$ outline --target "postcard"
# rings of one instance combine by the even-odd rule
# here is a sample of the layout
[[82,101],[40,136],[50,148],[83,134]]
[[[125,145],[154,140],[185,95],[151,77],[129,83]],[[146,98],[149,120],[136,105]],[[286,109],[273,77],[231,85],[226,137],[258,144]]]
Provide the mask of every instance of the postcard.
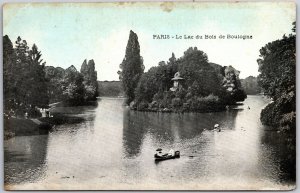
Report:
[[3,6],[3,29],[4,161],[4,186],[6,190],[220,190],[293,190],[296,186],[296,3],[283,2],[157,2],[37,3],[8,3]]

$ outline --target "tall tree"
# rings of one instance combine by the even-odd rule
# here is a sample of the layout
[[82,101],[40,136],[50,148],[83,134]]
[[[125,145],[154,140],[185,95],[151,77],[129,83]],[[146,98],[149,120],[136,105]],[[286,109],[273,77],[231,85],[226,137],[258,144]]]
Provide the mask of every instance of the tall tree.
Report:
[[13,48],[13,45],[8,36],[3,36],[3,62],[4,66],[3,70],[4,74],[4,88],[5,108],[6,110],[10,109],[23,111],[31,107],[38,106],[44,106],[48,104],[47,81],[44,69],[45,65],[42,61],[41,57],[42,55],[35,44],[34,44],[30,50],[26,40],[22,40],[19,36],[15,43],[15,48]]
[[29,57],[28,58],[29,52],[29,48],[27,44],[26,40],[22,40],[19,36],[14,44],[16,44],[15,49],[16,59],[16,63],[14,71],[15,71],[15,82],[16,90],[14,91],[15,97],[16,95],[15,101],[17,105],[26,104],[28,103],[27,99],[28,99],[30,94],[30,90],[27,89],[30,88],[30,84],[28,80],[32,79],[31,78],[29,74],[30,70]]
[[12,91],[14,90],[14,86],[13,77],[14,71],[13,73],[15,62],[15,56],[12,42],[11,41],[7,35],[6,34],[3,38],[3,68],[4,88],[4,94],[5,108],[9,108],[8,103],[11,99],[12,101],[14,97]]
[[63,76],[64,78],[65,71],[64,69],[60,67],[56,67],[56,68],[52,66],[45,66],[45,69],[46,77],[48,81],[48,95],[50,100],[52,100],[49,102],[56,102],[63,101],[64,97],[63,98],[64,81]]
[[191,86],[191,90],[193,90],[193,94],[199,96],[207,96],[212,93],[219,96],[219,91],[221,88],[219,80],[216,72],[214,68],[208,63],[208,59],[207,54],[200,50],[195,47],[193,48],[191,47],[184,52],[184,56],[180,59],[178,68],[181,74],[185,79],[186,84]]
[[95,71],[95,65],[94,60],[89,60],[87,64],[87,62],[85,59],[82,65],[80,71],[83,76],[83,82],[85,90],[84,97],[85,100],[87,101],[92,100],[96,100],[96,98],[98,95],[98,90],[97,75],[97,71]]
[[72,106],[74,105],[75,106],[83,104],[84,100],[84,93],[83,76],[82,74],[78,72],[76,68],[72,65],[70,67],[65,70],[64,78],[63,94],[64,98],[64,102]]
[[31,78],[28,80],[31,86],[30,91],[31,91],[30,96],[29,103],[34,106],[43,106],[48,105],[49,101],[48,92],[48,80],[46,79],[45,66],[46,63],[41,58],[42,55],[38,48],[34,43],[32,47],[32,48],[29,52],[30,71],[29,74]]
[[120,65],[120,69],[121,69],[118,73],[123,85],[124,90],[127,97],[127,104],[134,100],[135,96],[134,92],[140,78],[144,71],[143,59],[140,55],[140,47],[137,34],[132,31],[130,31],[129,39],[127,44],[125,56],[122,63]]

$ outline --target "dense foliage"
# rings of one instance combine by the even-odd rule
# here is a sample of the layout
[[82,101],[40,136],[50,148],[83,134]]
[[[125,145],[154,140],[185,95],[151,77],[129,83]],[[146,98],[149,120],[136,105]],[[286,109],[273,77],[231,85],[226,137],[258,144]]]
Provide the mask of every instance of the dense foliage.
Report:
[[12,114],[24,115],[25,111],[30,112],[34,112],[30,110],[35,106],[39,106],[42,107],[47,105],[49,101],[49,98],[47,94],[47,80],[45,77],[45,62],[42,62],[41,53],[34,43],[31,49],[29,49],[26,40],[22,40],[19,36],[15,43],[15,48],[13,48],[13,44],[7,35],[3,37],[3,65],[4,87],[4,95],[5,113],[8,114],[14,113]]
[[84,93],[84,100],[87,101],[92,100],[96,100],[96,98],[98,95],[98,88],[97,77],[97,73],[95,70],[95,65],[94,60],[90,60],[89,59],[88,64],[85,59],[82,65],[80,71],[83,76],[83,83],[85,92]]
[[243,88],[246,93],[246,94],[253,95],[259,94],[261,92],[261,88],[259,87],[257,77],[251,76],[248,77],[244,79],[241,79],[241,83]]
[[[223,110],[226,105],[233,104],[238,101],[242,101],[247,97],[241,87],[240,79],[238,78],[239,72],[232,67],[225,67],[215,64],[209,63],[207,56],[204,52],[199,50],[196,48],[189,48],[180,59],[176,59],[174,53],[168,62],[161,61],[158,66],[150,68],[149,71],[142,75],[135,91],[135,103],[131,107],[138,110],[163,111],[173,111],[180,112],[185,111],[208,112]],[[176,72],[180,72],[180,76],[184,78],[176,92],[169,89],[173,86],[172,78]]]
[[39,116],[39,112],[35,107],[43,108],[48,107],[49,102],[54,102],[63,101],[70,105],[79,105],[91,100],[95,100],[98,95],[97,73],[95,70],[95,65],[93,60],[90,60],[87,65],[85,61],[81,69],[81,73],[77,71],[75,67],[72,66],[65,70],[59,67],[55,68],[51,66],[45,66],[45,62],[41,59],[42,54],[34,43],[30,49],[26,41],[18,37],[15,43],[15,48],[7,35],[3,36],[3,37],[3,67],[4,89],[4,113],[8,116],[24,116],[26,112],[29,117]]
[[50,103],[62,101],[64,99],[62,94],[64,89],[62,86],[64,79],[65,70],[64,69],[60,67],[47,66],[45,67],[46,77],[48,81],[49,79],[48,86],[48,94],[50,99]]
[[[293,33],[288,36],[284,35],[282,39],[271,42],[267,44],[262,48],[260,50],[260,57],[258,60],[260,74],[258,78],[259,84],[262,88],[265,94],[271,97],[273,100],[261,113],[261,120],[263,124],[274,126],[276,128],[281,132],[286,135],[286,143],[291,153],[287,161],[294,162],[289,165],[292,166],[291,171],[295,173],[295,159],[296,137],[296,65],[296,34]],[[295,32],[295,22],[294,24],[293,32]]]
[[121,64],[120,65],[120,69],[122,69],[118,72],[120,80],[122,81],[124,91],[127,97],[127,104],[134,100],[135,96],[134,92],[138,82],[144,70],[143,61],[142,57],[140,55],[140,46],[139,44],[137,34],[132,31],[130,31],[129,39],[127,44],[125,56]]
[[95,70],[95,65],[93,60],[90,60],[87,64],[85,59],[81,67],[81,72],[78,72],[76,68],[72,65],[65,70],[59,67],[46,66],[46,77],[49,81],[48,87],[49,91],[49,95],[51,99],[51,102],[55,102],[62,101],[67,105],[81,105],[86,103],[86,102],[95,100],[98,95],[97,73]]

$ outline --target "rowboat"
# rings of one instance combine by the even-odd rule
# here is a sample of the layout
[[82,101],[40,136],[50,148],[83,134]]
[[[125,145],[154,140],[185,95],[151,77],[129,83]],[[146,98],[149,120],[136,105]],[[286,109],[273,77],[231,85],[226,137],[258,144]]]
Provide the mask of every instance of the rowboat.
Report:
[[159,150],[159,152],[154,154],[155,161],[161,161],[171,159],[180,158],[180,151],[175,151],[174,153],[174,150],[171,150],[169,153],[161,154],[161,149],[157,149]]

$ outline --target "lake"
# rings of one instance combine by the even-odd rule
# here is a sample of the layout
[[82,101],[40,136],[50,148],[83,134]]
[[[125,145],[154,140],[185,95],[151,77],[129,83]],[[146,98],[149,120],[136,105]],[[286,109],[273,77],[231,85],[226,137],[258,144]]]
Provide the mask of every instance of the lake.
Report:
[[[262,125],[259,119],[261,110],[270,101],[261,96],[249,96],[242,105],[228,111],[213,113],[186,113],[182,114],[132,111],[123,105],[124,99],[112,98],[99,98],[97,107],[79,107],[57,108],[56,111],[83,117],[85,121],[78,124],[74,124],[55,126],[48,135],[20,136],[4,141],[5,167],[5,185],[7,189],[40,190],[50,189],[79,190],[85,189],[92,190],[102,189],[107,190],[115,189],[162,190],[191,189],[206,190],[257,190],[290,189],[295,187],[295,183],[290,181],[282,167],[285,152],[282,134]],[[154,156],[156,148],[162,148],[167,151],[172,148],[181,152],[181,158],[154,163]],[[220,124],[221,132],[212,131],[215,124]]]

